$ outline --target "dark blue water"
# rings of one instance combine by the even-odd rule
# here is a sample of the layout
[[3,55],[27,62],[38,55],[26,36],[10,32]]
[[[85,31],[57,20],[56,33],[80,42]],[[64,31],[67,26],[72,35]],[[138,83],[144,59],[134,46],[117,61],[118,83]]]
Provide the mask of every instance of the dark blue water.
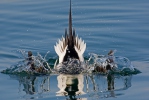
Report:
[[[148,94],[149,90],[149,70],[149,35],[148,37],[149,29],[149,0],[125,0],[124,1],[120,0],[72,0],[72,6],[73,26],[76,30],[77,34],[84,39],[87,44],[87,49],[85,52],[84,56],[88,56],[88,53],[105,54],[112,49],[117,50],[115,55],[119,56],[123,56],[129,58],[134,66],[143,73],[125,77],[115,76],[115,90],[104,92],[107,90],[107,86],[106,77],[102,76],[93,76],[97,84],[95,85],[99,88],[95,91],[93,87],[94,86],[90,80],[89,83],[89,93],[86,88],[87,86],[85,79],[83,85],[83,89],[86,94],[78,96],[78,100],[106,99],[109,100],[117,99],[126,100],[148,100],[149,98]],[[4,1],[0,1],[0,67],[0,71],[1,71],[24,59],[21,53],[17,50],[22,49],[26,51],[31,50],[35,55],[38,51],[43,57],[49,50],[50,52],[46,59],[52,58],[56,58],[57,56],[54,50],[54,46],[58,38],[60,38],[64,33],[65,28],[68,26],[68,22],[69,0],[12,0],[6,0]],[[70,97],[60,96],[56,96],[56,92],[59,91],[58,84],[57,75],[35,77],[31,76],[27,77],[22,77],[4,74],[0,73],[0,99],[7,100],[25,100],[29,99],[52,100],[64,100]],[[90,76],[83,75],[84,78],[87,77],[91,80]],[[34,94],[30,92],[34,90]]]

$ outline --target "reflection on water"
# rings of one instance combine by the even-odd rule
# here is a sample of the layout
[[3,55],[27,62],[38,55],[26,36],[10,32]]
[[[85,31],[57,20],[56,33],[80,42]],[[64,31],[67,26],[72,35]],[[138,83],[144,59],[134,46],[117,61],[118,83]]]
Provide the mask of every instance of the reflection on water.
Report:
[[10,77],[19,81],[19,86],[18,90],[20,95],[25,93],[25,95],[23,95],[23,98],[27,98],[25,99],[29,98],[32,99],[41,98],[40,96],[43,94],[50,92],[50,76],[44,76],[40,77],[34,76],[18,76],[10,75]]
[[[20,95],[25,99],[30,99],[45,98],[50,97],[50,94],[54,93],[57,98],[65,97],[66,99],[67,100],[87,100],[87,98],[97,99],[98,98],[105,98],[116,97],[125,94],[121,93],[121,92],[128,89],[130,86],[131,88],[131,83],[132,75],[126,76],[115,75],[111,74],[107,75],[95,74],[88,74],[82,75],[84,74],[74,75],[67,75],[59,74],[61,75],[38,76],[20,76],[10,75],[10,77],[19,81],[19,86],[18,90]],[[56,78],[58,79],[54,78],[51,80],[49,79],[53,77],[58,77]],[[57,85],[57,88],[53,86]],[[53,87],[55,89],[50,89]],[[53,83],[57,83],[57,84],[53,84]]]
[[[91,82],[92,84],[92,86],[88,87],[88,94],[92,96],[93,97],[103,98],[116,97],[124,94],[118,93],[129,88],[130,86],[131,88],[131,80],[132,76],[125,76],[109,75],[111,74],[104,76],[98,75],[88,76],[91,81],[87,81],[87,82]],[[92,94],[92,90],[94,91]],[[117,92],[118,91],[120,92]]]
[[57,78],[58,84],[58,88],[61,89],[57,92],[57,96],[64,95],[74,95],[72,96],[84,94],[86,93],[83,91],[84,85],[84,78],[82,74],[78,75],[66,75],[60,74]]

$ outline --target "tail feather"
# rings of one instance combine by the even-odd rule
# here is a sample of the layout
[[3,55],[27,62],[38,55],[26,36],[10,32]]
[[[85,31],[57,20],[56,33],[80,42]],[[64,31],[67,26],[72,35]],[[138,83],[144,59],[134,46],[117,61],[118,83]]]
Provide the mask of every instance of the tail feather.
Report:
[[[77,36],[76,37],[75,30],[75,29],[72,28],[72,18],[71,7],[71,0],[70,0],[70,4],[69,17],[69,25],[68,32],[70,33],[67,33],[67,29],[65,29],[65,37],[61,36],[63,37],[57,41],[59,42],[55,44],[57,45],[54,46],[54,48],[59,57],[59,63],[63,62],[64,61],[68,61],[66,60],[70,57],[71,58],[75,58],[81,60],[79,61],[84,61],[83,54],[84,53],[86,48],[86,44],[82,39]],[[72,30],[72,29],[73,29],[73,33]]]
[[69,38],[71,42],[72,39],[72,19],[71,6],[71,0],[70,0],[70,4],[69,17]]

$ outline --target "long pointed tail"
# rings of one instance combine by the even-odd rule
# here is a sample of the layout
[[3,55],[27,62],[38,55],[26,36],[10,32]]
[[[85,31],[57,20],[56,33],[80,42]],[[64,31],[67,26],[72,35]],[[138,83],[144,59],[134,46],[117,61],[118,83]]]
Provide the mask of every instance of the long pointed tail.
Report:
[[72,37],[72,19],[71,6],[71,0],[70,0],[70,4],[69,17],[69,36]]
[[73,47],[74,44],[73,41],[72,28],[72,18],[71,5],[71,0],[70,0],[70,4],[69,17],[69,46],[72,47]]
[[69,17],[69,24],[68,29],[69,27],[68,31],[66,28],[65,31],[65,37],[63,37],[60,39],[59,40],[54,47],[57,54],[58,54],[59,58],[59,63],[64,62],[62,61],[67,61],[69,57],[70,58],[75,58],[81,60],[79,61],[84,61],[83,54],[86,48],[86,44],[82,39],[75,35],[75,31],[72,27],[72,19],[71,4],[71,0],[70,0],[70,4]]

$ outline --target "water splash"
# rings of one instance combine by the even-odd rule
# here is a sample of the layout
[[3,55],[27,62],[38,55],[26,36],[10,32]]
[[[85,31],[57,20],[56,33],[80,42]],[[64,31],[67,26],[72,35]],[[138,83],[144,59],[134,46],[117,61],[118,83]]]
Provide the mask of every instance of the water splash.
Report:
[[69,59],[69,61],[64,62],[57,65],[56,65],[54,69],[56,69],[57,72],[61,74],[79,74],[86,71],[87,70],[87,66],[86,63],[82,62],[81,62],[77,59]]
[[13,65],[9,68],[6,68],[8,69],[2,71],[2,73],[9,74],[22,74],[20,75],[29,74],[37,75],[40,74],[38,75],[43,74],[47,74],[51,73],[51,68],[47,62],[45,58],[46,58],[46,57],[49,52],[47,52],[47,53],[43,58],[40,53],[37,53],[37,55],[32,55],[32,52],[30,51],[27,52],[29,53],[25,52],[27,51],[19,50],[22,55],[23,55],[24,59],[23,61],[18,62],[18,63]]
[[[85,62],[81,62],[76,59],[71,59],[67,62],[62,63],[58,64],[56,63],[57,59],[53,57],[49,58],[51,59],[46,59],[49,52],[49,50],[44,57],[39,52],[35,55],[33,55],[28,52],[24,51],[20,51],[24,58],[25,59],[21,61],[7,69],[2,71],[2,73],[9,74],[10,77],[19,81],[19,94],[23,94],[23,98],[27,99],[46,98],[51,96],[49,94],[53,95],[53,92],[55,92],[57,97],[58,96],[62,96],[60,98],[63,96],[67,97],[67,99],[72,99],[72,98],[76,99],[81,97],[81,96],[86,98],[88,96],[92,99],[99,99],[104,98],[117,97],[124,94],[118,93],[124,90],[127,90],[131,85],[132,74],[137,74],[141,72],[135,68],[131,63],[131,62],[128,58],[120,56],[109,55],[99,55],[94,53],[90,53],[88,58],[87,56]],[[101,72],[101,70],[97,70],[97,67],[101,67],[106,68],[109,63],[112,68],[105,73]],[[58,86],[59,91],[55,91],[56,86]],[[57,82],[56,82],[55,73],[57,77]],[[50,77],[52,77],[51,80],[50,82]],[[58,83],[59,84],[52,84],[54,83]],[[56,69],[61,69],[57,71]],[[83,73],[84,74],[79,74],[79,73]],[[42,77],[38,76],[41,75]],[[31,65],[34,64],[34,66]],[[65,72],[65,74],[62,73]]]
[[[131,74],[136,74],[141,72],[135,68],[131,63],[131,62],[128,58],[120,56],[114,56],[114,52],[116,51],[111,51],[107,54],[109,55],[100,55],[93,53],[89,53],[89,57],[86,59],[89,59],[84,61],[86,62],[80,62],[79,60],[75,59],[70,59],[69,61],[58,64],[56,63],[57,59],[54,58],[50,59],[47,60],[46,58],[50,51],[48,51],[43,57],[38,51],[36,55],[32,55],[32,52],[30,51],[27,52],[22,50],[19,50],[22,55],[24,58],[24,60],[17,63],[18,64],[13,65],[5,70],[2,71],[2,73],[9,74],[18,74],[22,75],[27,74],[37,75],[50,74],[73,74],[88,73],[92,73],[96,72],[100,73],[105,74],[109,73],[126,75]],[[52,65],[48,64],[51,63]],[[54,67],[52,66],[53,64],[54,66]]]
[[90,66],[95,67],[92,69],[96,69],[97,66],[100,66],[106,69],[106,68],[109,64],[111,68],[108,72],[108,73],[119,74],[125,75],[132,74],[136,74],[141,73],[139,70],[134,67],[129,59],[125,57],[119,56],[114,56],[113,54],[111,55],[100,55],[93,53],[88,54],[90,55],[90,57],[88,61]]

